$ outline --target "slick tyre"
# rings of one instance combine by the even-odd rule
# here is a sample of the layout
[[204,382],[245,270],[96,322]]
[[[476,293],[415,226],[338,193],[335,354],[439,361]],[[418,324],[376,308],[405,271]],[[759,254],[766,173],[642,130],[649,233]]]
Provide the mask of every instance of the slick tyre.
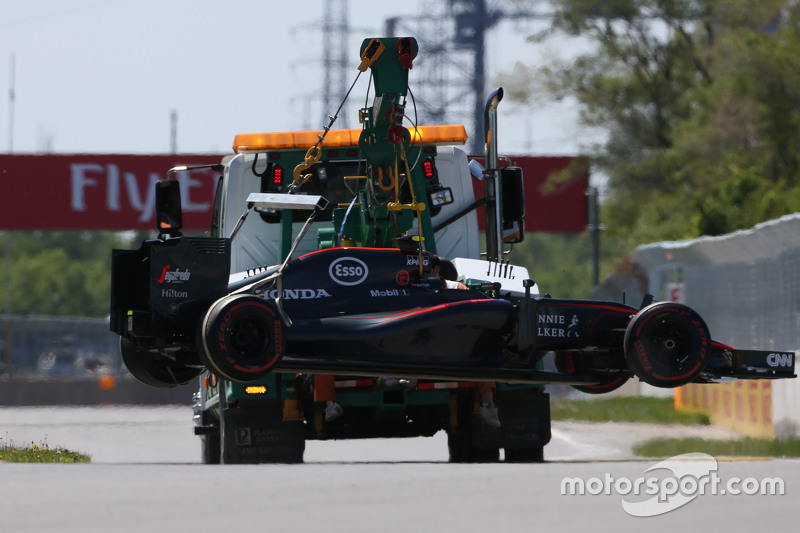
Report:
[[246,382],[255,380],[268,374],[283,355],[284,345],[284,330],[282,321],[273,304],[253,295],[229,295],[218,300],[205,315],[202,325],[202,339],[201,359],[210,370],[220,376],[233,381]]
[[[619,374],[613,374],[598,376],[594,373],[588,374],[597,377],[597,383],[584,385],[571,385],[574,389],[587,394],[604,394],[616,390],[625,384],[629,380],[629,375]],[[557,352],[555,355],[555,362],[556,368],[560,373],[572,375],[581,375],[582,373],[579,368],[580,361],[575,353],[569,351],[565,352]]]
[[581,392],[588,394],[604,394],[618,389],[624,385],[628,380],[628,376],[615,376],[611,377],[604,377],[599,380],[598,383],[589,385],[572,385],[573,388]]
[[179,386],[186,383],[200,375],[202,368],[184,366],[168,359],[155,352],[141,349],[131,339],[120,337],[120,351],[123,362],[130,372],[137,380],[150,386],[166,388]]
[[626,359],[632,371],[643,381],[656,387],[669,388],[676,387],[693,381],[705,368],[711,343],[711,339],[705,322],[695,311],[681,304],[669,302],[658,302],[642,309],[636,314],[627,327],[624,343]]

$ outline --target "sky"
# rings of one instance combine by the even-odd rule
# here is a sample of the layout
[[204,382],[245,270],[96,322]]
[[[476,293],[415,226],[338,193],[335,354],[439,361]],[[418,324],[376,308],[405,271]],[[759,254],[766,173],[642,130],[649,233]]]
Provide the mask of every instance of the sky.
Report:
[[[0,87],[5,98],[0,110],[0,153],[34,153],[46,151],[58,153],[169,153],[171,146],[171,112],[177,112],[177,148],[180,153],[229,153],[236,133],[320,129],[323,123],[309,123],[311,106],[318,106],[323,75],[321,22],[324,0],[265,1],[243,0],[4,0],[0,10]],[[576,103],[544,101],[534,106],[502,101],[498,116],[500,153],[542,155],[573,155],[585,152],[587,145],[601,140],[601,133],[590,131],[578,124]],[[543,22],[516,22],[495,25],[487,40],[487,89],[495,87],[498,75],[520,63],[533,66],[560,52],[581,49],[575,43],[560,41],[532,45],[525,38],[543,26]],[[384,20],[390,16],[417,15],[424,2],[397,3],[380,0],[349,0],[350,44],[356,59],[362,39],[383,35]],[[363,102],[368,77],[364,76],[352,94]]]

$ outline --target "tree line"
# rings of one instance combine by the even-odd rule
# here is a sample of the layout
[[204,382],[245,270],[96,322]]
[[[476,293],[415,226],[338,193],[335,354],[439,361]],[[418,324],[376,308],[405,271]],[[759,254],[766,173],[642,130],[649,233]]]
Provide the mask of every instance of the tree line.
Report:
[[591,39],[591,50],[570,61],[554,60],[548,65],[523,65],[504,75],[516,99],[529,102],[544,89],[554,98],[574,97],[580,105],[582,123],[609,131],[606,143],[591,148],[592,167],[609,178],[601,217],[610,238],[622,240],[628,249],[643,243],[726,233],[798,210],[800,196],[800,3],[788,0],[605,0],[554,0],[555,12],[549,28],[531,37],[532,41],[543,41],[554,34]]
[[83,316],[100,317],[109,315],[111,252],[112,248],[126,248],[132,245],[130,236],[109,232],[4,232],[0,237],[0,252],[3,256],[0,263],[0,312],[16,315],[61,316]]

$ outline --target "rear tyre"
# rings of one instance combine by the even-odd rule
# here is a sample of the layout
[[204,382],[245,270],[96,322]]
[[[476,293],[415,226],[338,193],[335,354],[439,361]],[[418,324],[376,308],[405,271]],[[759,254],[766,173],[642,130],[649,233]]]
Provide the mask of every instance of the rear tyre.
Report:
[[706,364],[711,341],[706,324],[696,312],[684,305],[670,302],[658,302],[639,311],[628,325],[624,341],[625,353],[628,364],[635,374],[643,381],[656,387],[669,388],[680,386],[693,381],[703,370]]
[[139,348],[131,339],[120,337],[120,351],[123,362],[133,376],[141,382],[154,387],[169,388],[185,384],[200,375],[202,368],[189,367],[172,361],[157,353]]
[[[619,388],[627,382],[630,377],[626,375],[614,374],[615,375],[602,376],[598,377],[597,383],[590,385],[570,385],[575,389],[581,392],[589,394],[604,394],[615,390]],[[556,368],[560,373],[569,374],[575,374],[580,373],[578,370],[578,362],[573,352],[558,352],[555,356],[555,362]]]
[[588,394],[604,394],[616,390],[625,384],[629,378],[628,376],[616,376],[612,377],[605,377],[598,381],[598,383],[591,385],[572,385],[573,388],[581,392]]
[[233,381],[246,382],[258,379],[268,374],[281,358],[284,348],[284,335],[283,324],[273,304],[253,295],[229,295],[218,300],[208,311],[203,321],[201,359],[210,370],[220,376]]

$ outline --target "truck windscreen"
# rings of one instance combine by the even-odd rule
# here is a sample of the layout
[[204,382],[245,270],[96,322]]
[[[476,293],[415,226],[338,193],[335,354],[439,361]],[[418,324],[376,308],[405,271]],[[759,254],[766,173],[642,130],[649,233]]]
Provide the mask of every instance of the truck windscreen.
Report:
[[[302,173],[311,175],[300,189],[301,193],[312,195],[320,195],[328,200],[328,208],[317,216],[316,220],[320,222],[331,222],[334,208],[349,204],[359,189],[364,186],[365,180],[353,178],[365,174],[365,162],[356,160],[347,160],[343,161],[320,161]],[[269,223],[278,223],[281,219],[279,213],[262,213],[262,219]],[[292,218],[296,222],[304,222],[308,216],[307,212],[295,211]]]

